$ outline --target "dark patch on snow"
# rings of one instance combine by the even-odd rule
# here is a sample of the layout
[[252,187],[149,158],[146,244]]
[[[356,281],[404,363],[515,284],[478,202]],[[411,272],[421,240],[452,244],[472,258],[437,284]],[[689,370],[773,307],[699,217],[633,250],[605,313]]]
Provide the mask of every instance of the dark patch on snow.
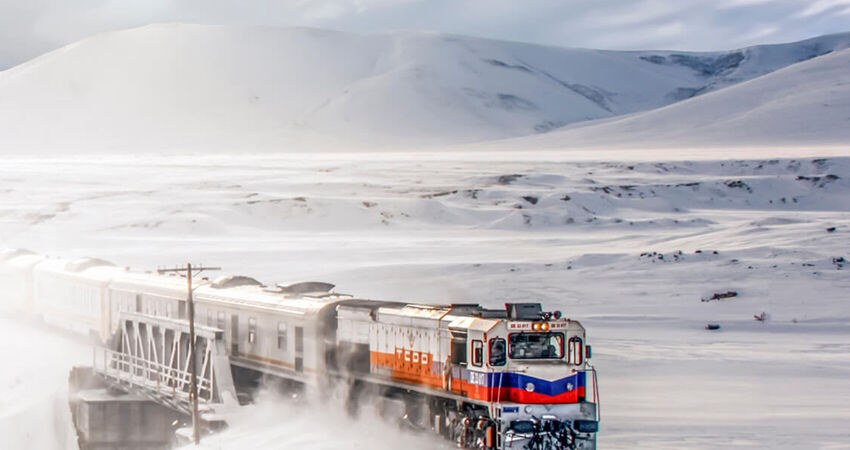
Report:
[[738,67],[745,58],[744,52],[739,51],[717,56],[711,56],[705,55],[701,56],[684,54],[670,54],[670,60],[675,64],[690,68],[703,76],[707,77],[720,75],[730,70]]
[[718,293],[714,293],[711,297],[707,298],[702,298],[701,301],[706,302],[720,300],[739,296],[737,291],[728,291],[726,292]]
[[513,183],[519,179],[525,176],[521,174],[509,174],[505,175],[500,175],[497,180],[497,184],[504,185],[508,185]]
[[539,199],[538,197],[534,196],[523,196],[522,199],[533,205],[535,205],[538,203]]
[[647,56],[641,56],[640,59],[654,64],[662,65],[667,63],[667,59],[663,56],[657,55],[649,55]]
[[808,181],[817,186],[818,187],[823,188],[826,184],[835,181],[841,178],[837,175],[833,174],[828,174],[822,177],[820,176],[810,176],[798,175],[796,178],[797,181]]
[[[690,68],[703,76],[708,77],[720,75],[730,70],[738,67],[746,58],[745,54],[740,51],[730,53],[721,55],[702,55],[682,54],[674,53],[666,57],[659,55],[649,55],[641,56],[640,59],[653,64],[664,65],[678,65]],[[690,88],[680,88],[681,94],[685,95]],[[691,96],[698,94],[695,91]]]
[[695,88],[685,87],[681,87],[676,89],[676,91],[669,93],[666,97],[672,100],[677,101],[685,100],[696,96],[704,93],[709,89],[706,87]]
[[736,188],[743,189],[750,193],[752,193],[752,189],[744,182],[741,180],[731,180],[724,183],[727,187],[732,188]]
[[532,102],[512,94],[498,93],[496,95],[501,105],[504,109],[511,110],[519,109],[520,110],[535,110],[539,108]]
[[[613,112],[609,104],[611,98],[614,94],[597,87],[584,85],[575,83],[569,83],[539,68],[533,67],[536,72],[548,78],[558,84],[584,97],[606,111]],[[524,67],[532,67],[526,63]]]
[[486,63],[497,67],[511,69],[519,70],[528,73],[534,73],[529,68],[522,65],[516,64],[510,64],[499,60],[493,59],[482,59],[482,61]]
[[540,133],[545,133],[563,126],[567,124],[564,122],[556,122],[548,120],[537,124],[534,127],[535,132]]
[[457,194],[458,190],[454,190],[452,191],[445,191],[432,194],[426,194],[420,195],[421,198],[426,199],[445,196],[453,194]]

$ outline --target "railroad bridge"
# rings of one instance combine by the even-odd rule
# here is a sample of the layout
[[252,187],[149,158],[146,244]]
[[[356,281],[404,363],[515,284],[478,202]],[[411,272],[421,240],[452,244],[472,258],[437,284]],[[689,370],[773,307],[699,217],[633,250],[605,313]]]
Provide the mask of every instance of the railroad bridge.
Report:
[[[208,326],[196,325],[194,352],[190,340],[189,321],[125,312],[120,315],[118,328],[105,347],[94,347],[91,373],[96,385],[105,386],[109,392],[127,393],[118,396],[94,395],[88,390],[74,400],[85,407],[72,407],[81,448],[168,448],[165,442],[173,438],[174,428],[164,430],[170,435],[156,439],[162,446],[151,445],[151,434],[162,434],[163,422],[138,416],[171,417],[178,413],[185,418],[192,416],[191,361],[195,358],[199,416],[207,424],[223,423],[224,418],[239,406],[238,399],[222,330]],[[121,436],[116,436],[116,430],[123,430]],[[115,416],[127,416],[123,420]]]

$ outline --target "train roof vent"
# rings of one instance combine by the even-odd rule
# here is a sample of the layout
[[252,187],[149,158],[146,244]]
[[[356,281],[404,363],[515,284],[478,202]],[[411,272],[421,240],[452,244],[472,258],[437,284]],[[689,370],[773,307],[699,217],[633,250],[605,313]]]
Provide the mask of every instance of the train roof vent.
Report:
[[91,258],[84,258],[68,262],[65,266],[65,270],[71,272],[80,272],[88,269],[93,267],[102,266],[113,266],[115,265],[107,261],[101,259]]
[[454,303],[450,305],[451,310],[449,312],[453,315],[474,315],[483,308],[478,303]]
[[295,295],[318,294],[326,294],[331,292],[335,287],[335,285],[330,283],[310,281],[311,282],[301,282],[288,285],[284,285],[278,284],[277,286],[280,290],[279,292],[285,295]]
[[516,320],[538,320],[543,318],[542,307],[540,303],[507,303],[505,304],[509,319],[510,318]]
[[217,289],[230,288],[242,286],[263,286],[263,284],[257,280],[248,276],[234,275],[222,276],[213,281],[210,286]]

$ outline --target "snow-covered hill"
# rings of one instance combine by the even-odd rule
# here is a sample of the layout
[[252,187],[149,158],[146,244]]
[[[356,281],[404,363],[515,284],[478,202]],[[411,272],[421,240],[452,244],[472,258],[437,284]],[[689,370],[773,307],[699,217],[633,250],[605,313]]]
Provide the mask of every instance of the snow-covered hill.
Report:
[[843,50],[784,68],[750,81],[658,109],[615,118],[574,125],[544,136],[516,139],[497,146],[528,148],[603,147],[664,148],[751,146],[846,145],[850,142],[850,50]]
[[717,53],[621,52],[558,48],[431,33],[402,33],[366,35],[298,28],[225,27],[165,24],[97,35],[0,73],[0,152],[11,154],[119,151],[224,150],[228,151],[309,150],[322,145],[335,149],[384,147],[403,148],[475,142],[536,134],[573,123],[648,110],[757,77],[777,69],[850,46],[850,34],[826,36],[798,43]]

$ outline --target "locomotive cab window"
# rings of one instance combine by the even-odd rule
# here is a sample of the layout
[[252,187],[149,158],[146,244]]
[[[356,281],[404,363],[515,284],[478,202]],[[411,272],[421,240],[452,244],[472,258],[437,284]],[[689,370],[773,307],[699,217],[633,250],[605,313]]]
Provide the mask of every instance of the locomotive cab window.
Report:
[[256,319],[254,318],[249,318],[248,325],[248,342],[251,344],[255,343],[256,339]]
[[561,359],[564,355],[564,335],[561,333],[514,333],[509,335],[509,355],[511,359]]
[[579,336],[575,336],[570,338],[568,344],[568,362],[571,364],[578,365],[582,363],[583,359],[583,345],[582,340]]
[[502,366],[506,364],[507,355],[506,348],[506,343],[505,339],[499,338],[494,338],[489,341],[489,366]]
[[477,367],[482,366],[483,362],[483,345],[482,341],[478,340],[472,340],[472,364]]

